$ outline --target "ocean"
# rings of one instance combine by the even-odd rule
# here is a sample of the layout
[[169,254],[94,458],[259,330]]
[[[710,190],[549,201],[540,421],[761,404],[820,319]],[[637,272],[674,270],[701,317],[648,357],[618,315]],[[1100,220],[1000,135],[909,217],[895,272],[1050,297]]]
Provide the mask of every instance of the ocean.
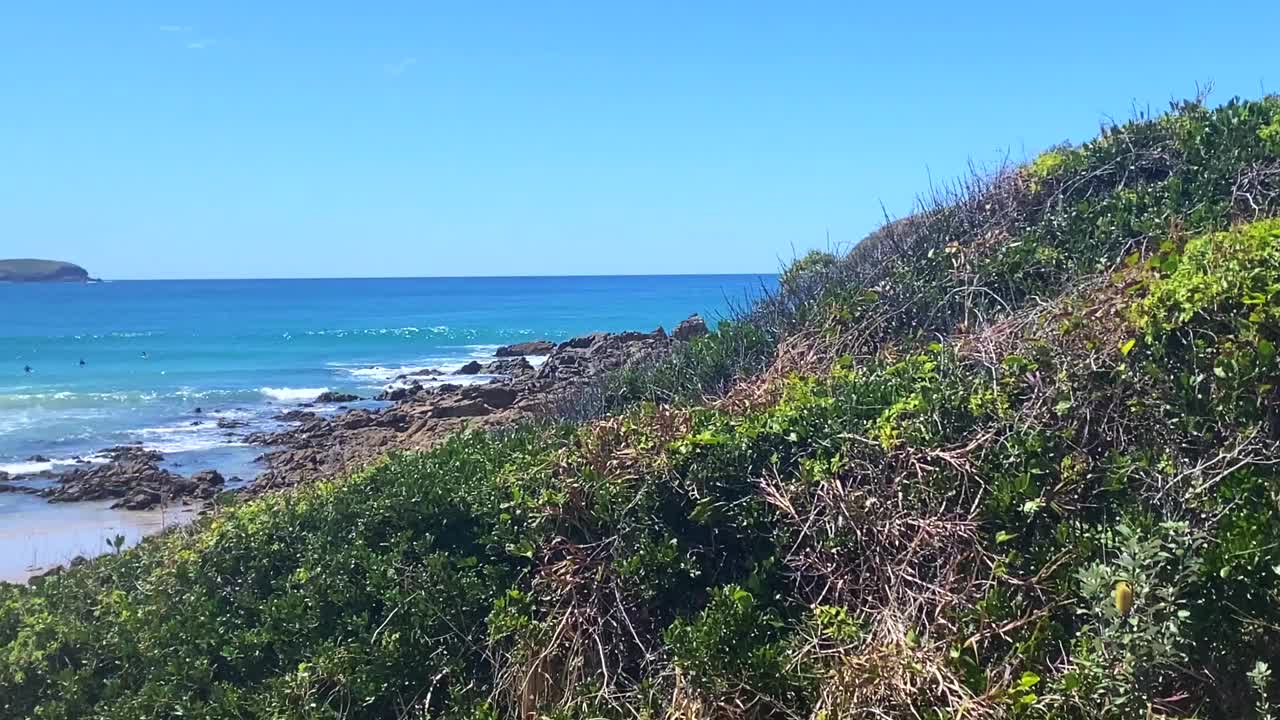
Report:
[[[472,359],[488,358],[499,345],[535,339],[561,340],[594,331],[648,330],[662,324],[669,330],[694,311],[711,321],[777,282],[773,275],[173,281],[119,281],[94,284],[0,284],[0,471],[17,474],[63,467],[112,446],[137,442],[165,453],[165,465],[185,475],[209,467],[247,480],[254,476],[259,449],[240,441],[247,431],[279,427],[271,417],[333,389],[370,398],[406,373],[426,368],[455,369]],[[34,496],[0,493],[0,557],[0,579],[11,579],[74,555],[100,552],[100,541],[119,531],[131,540],[170,521],[152,514],[114,512],[93,503],[53,506]]]

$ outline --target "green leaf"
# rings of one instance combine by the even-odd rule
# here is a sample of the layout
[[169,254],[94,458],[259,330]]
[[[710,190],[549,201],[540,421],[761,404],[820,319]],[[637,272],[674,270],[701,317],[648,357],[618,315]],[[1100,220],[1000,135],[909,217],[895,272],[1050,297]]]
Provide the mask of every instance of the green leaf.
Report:
[[1258,353],[1263,362],[1269,362],[1275,358],[1276,354],[1276,347],[1274,343],[1264,338],[1258,339]]
[[1136,345],[1136,339],[1129,339],[1120,345],[1120,351],[1123,356],[1128,356]]

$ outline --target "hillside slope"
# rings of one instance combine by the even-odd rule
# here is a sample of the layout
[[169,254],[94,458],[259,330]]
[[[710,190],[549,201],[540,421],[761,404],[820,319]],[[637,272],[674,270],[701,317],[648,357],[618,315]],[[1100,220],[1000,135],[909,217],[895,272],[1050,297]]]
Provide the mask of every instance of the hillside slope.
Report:
[[563,409],[576,423],[550,421],[496,434],[463,433],[431,452],[393,456],[358,474],[231,506],[189,531],[175,532],[27,588],[0,588],[0,713],[7,717],[586,718],[1016,718],[1271,717],[1280,695],[1272,670],[1280,661],[1280,97],[1208,107],[1196,102],[1105,130],[1099,139],[956,185],[842,257],[814,255],[785,273],[780,290],[665,361],[627,370]]
[[31,259],[0,259],[0,282],[86,282],[90,280],[88,272],[79,266],[67,262]]

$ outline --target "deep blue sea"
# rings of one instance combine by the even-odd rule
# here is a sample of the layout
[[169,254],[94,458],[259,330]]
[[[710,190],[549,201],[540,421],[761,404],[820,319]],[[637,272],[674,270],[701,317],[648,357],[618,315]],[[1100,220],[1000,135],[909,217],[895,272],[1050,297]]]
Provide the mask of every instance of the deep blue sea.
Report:
[[[94,284],[0,284],[0,471],[19,473],[57,467],[115,445],[137,441],[166,453],[168,464],[184,474],[211,466],[229,475],[252,476],[257,449],[239,442],[246,430],[271,427],[271,416],[310,400],[328,388],[371,397],[404,373],[429,367],[451,370],[474,358],[490,357],[498,345],[540,338],[559,340],[593,331],[668,329],[695,311],[711,320],[775,282],[775,276],[670,276],[187,281],[119,281]],[[31,516],[53,513],[29,496],[0,494],[0,555],[17,533],[29,532]],[[216,426],[218,418],[247,424],[233,432]]]

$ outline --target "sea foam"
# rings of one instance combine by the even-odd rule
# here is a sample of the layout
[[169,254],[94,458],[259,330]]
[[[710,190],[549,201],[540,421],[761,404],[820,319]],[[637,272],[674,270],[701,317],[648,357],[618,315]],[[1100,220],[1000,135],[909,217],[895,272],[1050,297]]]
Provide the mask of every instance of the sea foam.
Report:
[[259,392],[271,400],[279,402],[298,403],[313,401],[321,394],[328,391],[328,387],[312,388],[294,388],[284,387],[280,388],[262,387]]

